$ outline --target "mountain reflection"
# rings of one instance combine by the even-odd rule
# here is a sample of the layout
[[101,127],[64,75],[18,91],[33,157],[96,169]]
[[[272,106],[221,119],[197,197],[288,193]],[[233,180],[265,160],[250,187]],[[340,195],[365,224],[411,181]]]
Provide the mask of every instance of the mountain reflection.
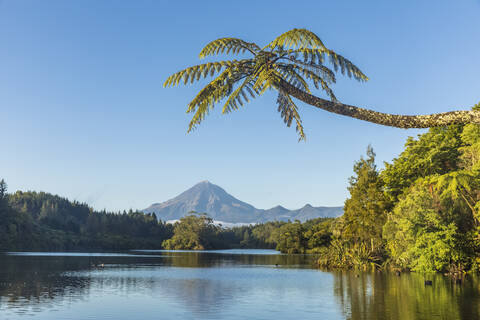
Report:
[[[259,266],[286,268],[311,267],[311,257],[298,255],[222,254],[199,252],[141,252],[135,255],[131,254],[82,256],[81,254],[51,254],[45,253],[21,255],[0,255],[0,311],[10,309],[18,313],[36,312],[61,306],[66,300],[71,303],[89,296],[91,291],[108,291],[116,294],[146,291],[152,296],[162,296],[169,297],[183,308],[189,309],[195,313],[207,313],[211,310],[217,310],[248,291],[248,287],[235,285],[233,281],[224,281],[228,274],[222,275],[222,270],[230,267]],[[248,277],[247,268],[243,276]]]

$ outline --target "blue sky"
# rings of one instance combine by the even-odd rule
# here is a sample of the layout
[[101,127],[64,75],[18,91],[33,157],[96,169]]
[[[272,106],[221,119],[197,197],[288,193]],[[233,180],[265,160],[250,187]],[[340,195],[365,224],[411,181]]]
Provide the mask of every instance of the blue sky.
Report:
[[217,38],[230,36],[265,44],[278,35],[292,28],[307,28],[318,34],[327,46],[350,59],[371,78],[366,84],[342,78],[334,88],[338,98],[343,102],[386,112],[411,114],[436,112],[467,108],[480,101],[480,36],[480,2],[476,0],[444,1],[103,1],[13,1],[0,1],[0,176],[6,179],[10,190],[43,190],[88,203],[98,209],[114,210],[146,207],[154,202],[165,201],[205,178],[221,186],[233,195],[260,208],[268,208],[280,204],[288,208],[298,208],[307,203],[314,205],[342,205],[348,193],[346,189],[353,164],[364,152],[369,143],[374,147],[380,168],[400,152],[407,137],[423,131],[388,128],[327,113],[299,102],[307,136],[307,143],[298,143],[295,128],[286,128],[276,110],[274,94],[268,94],[232,114],[223,116],[216,109],[197,130],[190,134],[185,133],[190,117],[185,112],[187,103],[201,87],[197,85],[165,89],[161,87],[167,75],[199,62],[198,53],[205,44]]

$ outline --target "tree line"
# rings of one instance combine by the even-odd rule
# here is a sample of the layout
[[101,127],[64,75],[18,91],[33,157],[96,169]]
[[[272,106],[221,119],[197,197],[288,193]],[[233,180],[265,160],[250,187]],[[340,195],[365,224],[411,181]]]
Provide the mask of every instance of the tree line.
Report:
[[16,192],[8,195],[5,181],[0,181],[0,250],[51,250],[159,248],[197,250],[235,248],[265,248],[276,249],[284,253],[318,254],[318,266],[325,268],[378,268],[427,272],[449,272],[480,271],[480,125],[467,124],[432,128],[428,132],[407,140],[404,150],[381,170],[376,167],[374,150],[368,146],[365,157],[360,158],[353,166],[354,175],[349,180],[349,196],[344,205],[344,215],[338,218],[319,218],[302,223],[277,221],[231,228],[215,225],[207,214],[192,213],[172,225],[157,219],[155,215],[132,210],[117,213],[96,211],[84,204],[42,192]]
[[5,181],[1,179],[0,184],[0,251],[29,250],[78,250],[101,249],[160,248],[162,241],[171,237],[173,229],[171,225],[158,221],[155,214],[145,214],[139,211],[126,211],[117,213],[93,210],[88,205],[43,192],[26,192],[18,191],[12,194],[6,194],[7,186]]
[[[368,148],[366,157],[356,162],[354,166],[354,175],[350,180],[349,190],[350,196],[345,203],[343,216],[335,221],[332,227],[332,239],[328,246],[321,249],[319,264],[326,267],[368,267],[427,272],[445,272],[454,273],[480,270],[480,126],[475,124],[467,124],[433,128],[416,138],[409,138],[402,153],[390,163],[385,163],[384,170],[377,170],[375,163],[375,155],[372,149]],[[473,108],[479,110],[480,104]]]
[[[375,164],[375,153],[371,147],[367,148],[366,156],[357,161],[353,168],[354,174],[349,181],[349,198],[345,201],[343,217],[333,219],[317,219],[305,222],[269,222],[263,224],[226,229],[216,228],[208,217],[186,217],[175,226],[174,237],[163,244],[168,248],[175,249],[185,248],[216,248],[218,244],[207,239],[220,239],[223,246],[253,248],[275,248],[285,253],[309,253],[318,255],[318,266],[326,268],[377,268],[426,272],[460,273],[468,271],[480,271],[480,126],[476,124],[458,125],[432,128],[415,138],[408,138],[404,150],[380,171]],[[196,222],[205,227],[204,242],[201,236],[193,247],[188,244],[189,233],[198,234],[184,226]],[[474,110],[480,110],[480,105],[475,105]]]

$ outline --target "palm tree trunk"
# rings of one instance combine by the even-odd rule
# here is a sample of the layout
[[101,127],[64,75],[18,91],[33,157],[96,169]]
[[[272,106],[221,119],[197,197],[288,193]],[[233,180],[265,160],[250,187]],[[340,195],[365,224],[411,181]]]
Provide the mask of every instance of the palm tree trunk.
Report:
[[388,126],[406,129],[413,128],[426,128],[450,125],[455,124],[480,123],[480,111],[455,111],[425,115],[400,115],[384,113],[331,101],[317,97],[301,90],[281,79],[277,85],[279,89],[296,98],[306,103],[326,111],[370,122],[383,125]]

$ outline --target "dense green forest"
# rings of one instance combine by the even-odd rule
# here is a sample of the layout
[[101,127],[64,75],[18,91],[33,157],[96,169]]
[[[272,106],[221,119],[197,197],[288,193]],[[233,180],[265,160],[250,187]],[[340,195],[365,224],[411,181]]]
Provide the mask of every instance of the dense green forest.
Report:
[[433,128],[415,138],[408,138],[402,153],[390,163],[385,163],[383,171],[376,167],[374,150],[368,146],[365,157],[360,158],[353,166],[354,175],[349,180],[349,198],[345,201],[343,217],[337,218],[321,218],[304,222],[274,222],[231,228],[216,226],[208,215],[192,213],[173,225],[162,222],[155,215],[134,211],[115,213],[93,211],[87,205],[42,192],[16,192],[8,195],[6,182],[0,182],[0,250],[61,250],[154,248],[176,249],[273,248],[285,253],[306,253],[318,255],[318,266],[325,268],[379,268],[425,272],[451,272],[480,271],[480,125],[471,124]]
[[18,191],[13,194],[6,194],[7,185],[4,180],[0,180],[0,251],[29,250],[70,250],[95,249],[160,248],[162,241],[172,236],[172,226],[157,220],[155,214],[146,214],[136,211],[117,213],[102,212],[95,211],[84,204],[42,192],[24,192]]
[[[280,226],[281,231],[272,233],[278,249],[284,252],[303,252],[319,254],[318,263],[321,268],[381,268],[393,270],[409,270],[423,272],[461,273],[467,271],[480,271],[480,125],[468,124],[434,128],[416,138],[408,138],[402,153],[382,170],[377,169],[373,149],[368,147],[366,156],[354,164],[354,175],[350,178],[348,190],[351,196],[345,201],[343,216],[338,219],[303,223],[291,223]],[[473,108],[480,110],[480,104]]]

